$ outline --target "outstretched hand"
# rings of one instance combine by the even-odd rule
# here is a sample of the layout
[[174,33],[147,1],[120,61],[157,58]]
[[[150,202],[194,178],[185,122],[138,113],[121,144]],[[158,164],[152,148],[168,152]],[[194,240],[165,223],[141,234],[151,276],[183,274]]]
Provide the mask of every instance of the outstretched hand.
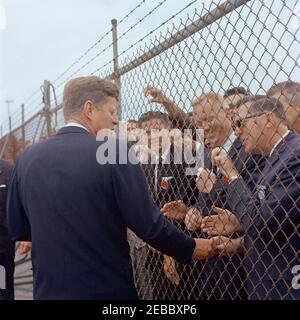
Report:
[[206,233],[210,236],[227,235],[229,235],[237,231],[243,230],[242,229],[242,227],[239,221],[234,214],[233,214],[228,210],[213,206],[212,205],[213,212],[214,210],[217,214],[215,215],[207,216],[202,219],[201,226],[201,230]]
[[166,203],[161,209],[161,211],[164,215],[166,217],[172,220],[174,220],[179,221],[184,219],[188,211],[188,207],[185,205],[183,201],[179,200],[178,201],[174,201]]

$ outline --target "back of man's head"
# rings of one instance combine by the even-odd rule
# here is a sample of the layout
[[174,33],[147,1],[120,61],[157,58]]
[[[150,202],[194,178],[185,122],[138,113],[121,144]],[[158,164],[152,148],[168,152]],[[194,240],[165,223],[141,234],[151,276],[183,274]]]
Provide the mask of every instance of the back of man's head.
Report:
[[271,97],[282,98],[284,98],[289,105],[296,108],[298,106],[299,108],[300,102],[300,83],[291,80],[287,80],[289,81],[286,81],[275,84],[268,90],[267,95]]
[[118,86],[111,81],[107,80],[94,76],[90,76],[86,77],[79,77],[71,80],[65,85],[63,95],[63,112],[65,120],[68,121],[72,116],[76,116],[80,114],[84,105],[86,101],[90,100],[94,102],[99,105],[106,102],[106,97],[112,97],[118,99],[119,94],[119,90]]
[[240,106],[245,104],[248,103],[250,104],[250,102],[253,103],[263,99],[268,98],[267,96],[263,95],[247,95],[243,97],[234,105],[235,110],[236,108],[237,110]]

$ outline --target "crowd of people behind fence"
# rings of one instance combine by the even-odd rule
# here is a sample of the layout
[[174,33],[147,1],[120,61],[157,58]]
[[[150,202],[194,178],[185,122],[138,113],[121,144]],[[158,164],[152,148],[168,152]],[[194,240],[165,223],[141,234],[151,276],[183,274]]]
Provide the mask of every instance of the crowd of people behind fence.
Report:
[[[180,230],[194,238],[203,238],[211,241],[214,252],[211,257],[186,264],[158,251],[147,244],[128,228],[128,234],[135,284],[139,297],[143,299],[221,299],[232,300],[255,299],[300,299],[300,286],[297,277],[300,267],[300,83],[289,80],[274,85],[266,91],[266,95],[254,95],[245,87],[231,87],[222,95],[213,92],[205,93],[192,101],[192,112],[185,112],[189,107],[181,108],[158,88],[148,87],[143,91],[152,103],[160,104],[164,111],[150,111],[140,115],[137,120],[129,119],[127,123],[127,134],[145,175],[150,194],[163,215],[171,221]],[[204,129],[204,156],[201,166],[194,164],[198,172],[187,176],[186,169],[191,165],[184,161],[180,163],[174,161],[178,152],[183,152],[182,144],[189,146],[191,154],[195,154],[201,146],[196,138],[197,129]],[[183,132],[189,128],[190,136],[184,139],[172,139],[169,145],[163,144],[161,136],[150,139],[150,131],[168,132],[175,128]],[[149,139],[142,145],[138,139],[139,129],[149,134]]]
[[[186,163],[178,164],[165,162],[168,152],[173,158],[176,151],[176,140],[164,150],[161,142],[158,156],[159,160],[154,164],[142,164],[149,187],[150,192],[164,215],[170,219],[179,228],[187,233],[213,239],[216,244],[215,255],[205,261],[198,261],[191,265],[184,265],[165,255],[153,251],[133,234],[129,232],[136,283],[141,298],[164,299],[272,299],[299,298],[299,287],[296,283],[300,260],[300,242],[299,233],[300,213],[299,209],[300,197],[299,171],[300,167],[299,148],[300,118],[300,84],[289,80],[272,86],[265,95],[252,95],[245,87],[233,87],[224,92],[223,96],[213,92],[203,94],[192,102],[192,113],[186,113],[180,108],[158,88],[145,88],[144,94],[151,97],[150,102],[160,104],[166,112],[150,111],[143,114],[136,120],[128,120],[128,130],[134,135],[134,131],[138,128],[145,130],[180,129],[204,130],[205,147],[203,167],[199,168],[196,176],[185,176]],[[148,159],[149,148],[151,140],[146,147],[138,143],[134,146],[140,159]]]

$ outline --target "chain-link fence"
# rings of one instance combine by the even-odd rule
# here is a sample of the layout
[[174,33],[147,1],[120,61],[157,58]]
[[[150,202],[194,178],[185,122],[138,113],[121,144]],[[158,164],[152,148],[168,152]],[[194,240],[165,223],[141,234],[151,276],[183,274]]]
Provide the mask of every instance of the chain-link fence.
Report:
[[[134,137],[134,127],[149,131],[153,129],[190,129],[189,139],[193,153],[200,145],[195,141],[197,129],[204,129],[204,161],[195,175],[185,175],[186,163],[177,164],[173,161],[177,145],[175,140],[168,149],[158,152],[156,164],[142,163],[150,193],[163,213],[179,228],[194,237],[213,239],[215,255],[205,260],[184,265],[152,249],[129,230],[128,234],[136,285],[141,299],[300,299],[300,186],[299,135],[300,90],[299,75],[300,39],[299,34],[300,18],[298,1],[259,1],[229,0],[224,2],[212,1],[205,5],[196,0],[192,2],[119,54],[118,41],[133,29],[134,25],[118,37],[116,20],[112,21],[112,29],[93,46],[99,43],[112,32],[114,41],[78,68],[79,63],[93,47],[88,50],[52,83],[45,82],[42,88],[43,109],[36,112],[41,96],[38,91],[29,99],[33,109],[27,109],[25,118],[24,112],[11,120],[11,128],[17,127],[1,139],[2,157],[13,160],[25,146],[49,137],[64,124],[61,103],[63,85],[70,79],[82,73],[86,66],[96,67],[92,73],[117,82],[121,89],[119,114]],[[112,48],[114,58],[102,65],[97,65],[95,57]],[[136,143],[137,156],[142,157],[145,149]],[[148,15],[153,14],[166,1],[161,1]],[[171,163],[163,162],[165,154],[170,154]],[[185,10],[193,6],[194,10],[185,16]]]

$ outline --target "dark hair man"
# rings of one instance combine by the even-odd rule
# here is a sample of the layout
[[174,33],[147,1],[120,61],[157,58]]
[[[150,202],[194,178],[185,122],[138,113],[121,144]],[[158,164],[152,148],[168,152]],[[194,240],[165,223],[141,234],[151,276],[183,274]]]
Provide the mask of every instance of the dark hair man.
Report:
[[[228,178],[228,188],[227,201],[232,211],[239,220],[245,231],[245,239],[244,244],[246,252],[246,259],[245,263],[247,272],[246,284],[248,296],[252,299],[300,299],[300,291],[292,287],[293,276],[292,269],[299,265],[300,239],[299,235],[300,227],[300,156],[299,135],[288,130],[285,117],[285,111],[283,105],[276,99],[267,97],[254,101],[248,97],[241,100],[237,106],[237,111],[233,123],[236,133],[243,143],[246,151],[252,154],[259,154],[267,157],[266,163],[257,181],[256,188],[251,192],[233,163],[224,150],[216,149],[212,151],[212,160]],[[220,214],[225,209],[218,209]]]
[[[98,142],[95,137],[96,133],[104,129],[112,129],[118,124],[117,107],[119,89],[113,82],[92,76],[73,79],[65,85],[63,99],[63,110],[67,125],[60,130],[57,135],[27,149],[18,159],[13,174],[8,197],[8,218],[11,236],[15,240],[32,240],[32,255],[35,299],[137,299],[137,294],[134,285],[127,235],[127,227],[155,248],[182,261],[189,262],[191,258],[202,259],[212,254],[212,241],[204,239],[193,239],[180,232],[160,214],[159,210],[148,195],[147,186],[140,166],[134,157],[126,142],[108,138]],[[116,163],[100,164],[95,157],[105,142],[119,145],[115,153]],[[124,155],[130,159],[123,165]]]

